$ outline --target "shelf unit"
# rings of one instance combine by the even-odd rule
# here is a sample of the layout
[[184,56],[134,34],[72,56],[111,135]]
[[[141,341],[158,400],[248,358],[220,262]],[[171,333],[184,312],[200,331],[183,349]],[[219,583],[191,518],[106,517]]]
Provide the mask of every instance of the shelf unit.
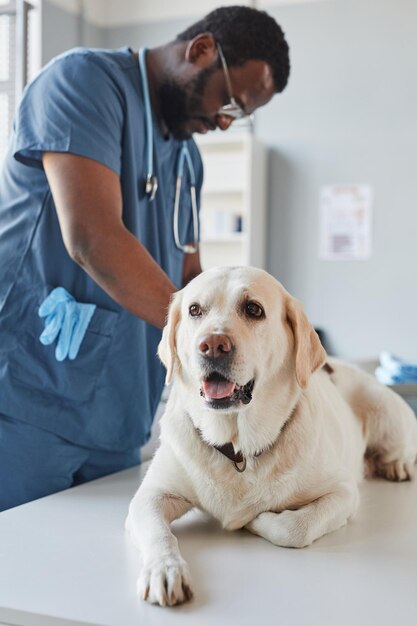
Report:
[[226,133],[219,131],[206,135],[195,136],[204,164],[204,181],[202,193],[200,218],[201,232],[200,252],[203,270],[218,265],[252,265],[264,269],[266,261],[266,208],[267,154],[265,146],[260,143],[250,131],[230,131]]

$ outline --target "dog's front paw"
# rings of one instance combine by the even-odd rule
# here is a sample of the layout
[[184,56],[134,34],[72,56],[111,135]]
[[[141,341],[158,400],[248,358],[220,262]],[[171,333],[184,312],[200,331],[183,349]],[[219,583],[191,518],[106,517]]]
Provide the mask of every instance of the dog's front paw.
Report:
[[138,581],[138,594],[142,599],[161,606],[172,606],[189,601],[193,595],[191,588],[191,580],[187,564],[179,555],[161,560],[157,560],[145,564]]

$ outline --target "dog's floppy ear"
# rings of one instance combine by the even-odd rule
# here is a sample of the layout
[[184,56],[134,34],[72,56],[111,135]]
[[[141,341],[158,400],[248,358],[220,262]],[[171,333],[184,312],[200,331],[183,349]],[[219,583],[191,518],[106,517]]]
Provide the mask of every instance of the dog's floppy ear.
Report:
[[311,374],[324,364],[326,357],[326,353],[317,334],[309,322],[305,314],[300,302],[293,298],[289,298],[287,302],[287,318],[293,331],[295,350],[295,357],[296,377],[298,383],[303,390],[306,387]]
[[163,330],[162,337],[158,347],[158,355],[167,370],[166,381],[166,385],[171,383],[173,374],[176,356],[176,331],[178,323],[180,319],[180,307],[181,299],[180,292],[178,292],[173,295],[168,311],[167,322]]

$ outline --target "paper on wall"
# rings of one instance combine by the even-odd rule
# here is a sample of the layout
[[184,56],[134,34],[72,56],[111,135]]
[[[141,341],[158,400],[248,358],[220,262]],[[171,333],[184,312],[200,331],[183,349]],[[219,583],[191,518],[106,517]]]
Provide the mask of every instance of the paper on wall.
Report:
[[358,260],[371,258],[371,237],[372,203],[373,196],[372,189],[369,185],[339,185],[326,185],[321,189],[320,208],[320,258],[326,260]]

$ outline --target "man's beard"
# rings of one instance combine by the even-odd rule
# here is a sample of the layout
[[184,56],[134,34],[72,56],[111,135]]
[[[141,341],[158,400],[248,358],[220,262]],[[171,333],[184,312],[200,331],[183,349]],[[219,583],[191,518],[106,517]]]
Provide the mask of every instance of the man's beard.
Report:
[[164,80],[161,84],[158,91],[159,106],[162,118],[171,135],[176,139],[180,140],[189,139],[192,133],[187,128],[187,124],[193,116],[193,113],[201,110],[202,99],[206,83],[210,75],[217,69],[214,63],[213,65],[200,71],[200,72],[186,88],[179,84],[173,79]]

